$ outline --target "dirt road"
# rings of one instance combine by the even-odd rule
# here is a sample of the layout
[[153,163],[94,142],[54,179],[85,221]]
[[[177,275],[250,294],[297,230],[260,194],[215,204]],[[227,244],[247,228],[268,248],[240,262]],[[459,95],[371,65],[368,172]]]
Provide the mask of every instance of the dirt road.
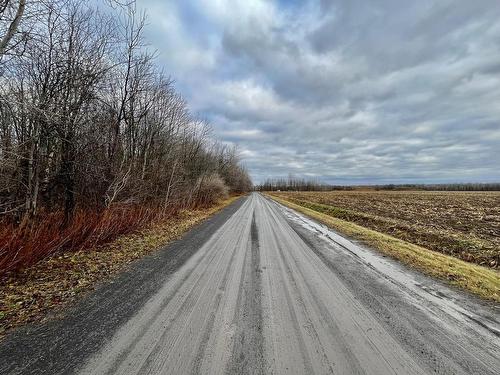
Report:
[[104,286],[60,323],[17,333],[0,344],[0,373],[151,374],[395,374],[494,374],[500,372],[500,329],[498,305],[486,304],[408,270],[393,262],[341,237],[308,219],[255,193],[246,199],[192,235],[132,269],[112,286]]

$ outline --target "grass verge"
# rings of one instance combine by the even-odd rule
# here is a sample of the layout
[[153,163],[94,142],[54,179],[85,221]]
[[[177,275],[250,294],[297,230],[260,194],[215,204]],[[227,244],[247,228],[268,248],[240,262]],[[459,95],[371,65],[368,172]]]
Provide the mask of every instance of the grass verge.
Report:
[[361,241],[365,244],[399,261],[428,275],[444,280],[453,285],[461,288],[489,300],[500,302],[500,271],[465,262],[459,259],[418,246],[344,220],[333,217],[328,215],[272,195],[266,194],[275,201],[300,212],[347,236]]
[[177,215],[168,219],[131,234],[124,235],[105,245],[72,253],[65,252],[51,256],[40,261],[33,266],[14,274],[0,279],[0,337],[13,328],[27,323],[44,321],[56,309],[75,301],[77,297],[90,290],[99,282],[107,279],[121,270],[128,264],[180,237],[194,226],[233,202],[240,197],[236,196],[220,202],[209,209],[182,211]]

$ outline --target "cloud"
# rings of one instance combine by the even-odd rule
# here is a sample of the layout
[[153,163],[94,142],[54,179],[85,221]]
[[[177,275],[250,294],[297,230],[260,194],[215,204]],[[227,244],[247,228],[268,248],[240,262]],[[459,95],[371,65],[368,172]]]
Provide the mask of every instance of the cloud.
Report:
[[409,4],[398,0],[362,1],[358,0],[294,2],[290,1],[234,0],[165,2],[160,0],[139,0],[149,14],[148,38],[160,54],[160,63],[176,80],[178,88],[187,98],[194,112],[211,121],[216,135],[227,143],[238,144],[243,158],[256,182],[268,177],[285,175],[316,176],[330,182],[346,183],[479,181],[500,180],[500,27],[500,3],[496,0],[473,2],[454,0],[423,0]]

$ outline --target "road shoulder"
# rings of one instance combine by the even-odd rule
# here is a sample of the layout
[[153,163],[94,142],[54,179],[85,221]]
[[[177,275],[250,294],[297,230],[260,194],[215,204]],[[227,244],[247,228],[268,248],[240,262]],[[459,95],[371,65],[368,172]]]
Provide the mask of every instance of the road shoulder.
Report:
[[[173,241],[159,250],[146,255],[142,252],[142,258],[129,264],[123,272],[117,274],[115,278],[111,279],[105,277],[105,281],[98,284],[95,291],[83,297],[78,303],[64,311],[61,309],[43,324],[31,324],[14,330],[0,342],[0,373],[22,372],[31,374],[30,369],[50,369],[52,373],[60,373],[70,371],[86,357],[95,352],[118,327],[137,311],[148,298],[155,293],[167,278],[187,261],[219,227],[223,225],[242,205],[246,198],[241,198],[204,221],[213,211],[184,229],[187,234],[178,241]],[[99,277],[96,282],[104,279]]]

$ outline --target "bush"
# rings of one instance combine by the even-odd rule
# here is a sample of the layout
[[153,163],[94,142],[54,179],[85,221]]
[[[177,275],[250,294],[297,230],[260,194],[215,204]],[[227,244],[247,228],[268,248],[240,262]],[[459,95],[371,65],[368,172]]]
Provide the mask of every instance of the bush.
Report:
[[9,223],[5,220],[0,222],[0,275],[32,265],[43,258],[60,251],[76,251],[102,244],[111,241],[120,235],[134,231],[154,221],[171,216],[175,213],[152,207],[115,205],[101,212],[93,210],[78,210],[69,224],[64,227],[64,212],[55,212],[46,214],[35,219],[24,225],[18,225],[14,223]]
[[198,181],[198,186],[199,184],[197,199],[197,204],[203,206],[209,206],[215,203],[220,199],[226,198],[228,194],[228,188],[222,179],[216,172],[207,176],[202,176]]

